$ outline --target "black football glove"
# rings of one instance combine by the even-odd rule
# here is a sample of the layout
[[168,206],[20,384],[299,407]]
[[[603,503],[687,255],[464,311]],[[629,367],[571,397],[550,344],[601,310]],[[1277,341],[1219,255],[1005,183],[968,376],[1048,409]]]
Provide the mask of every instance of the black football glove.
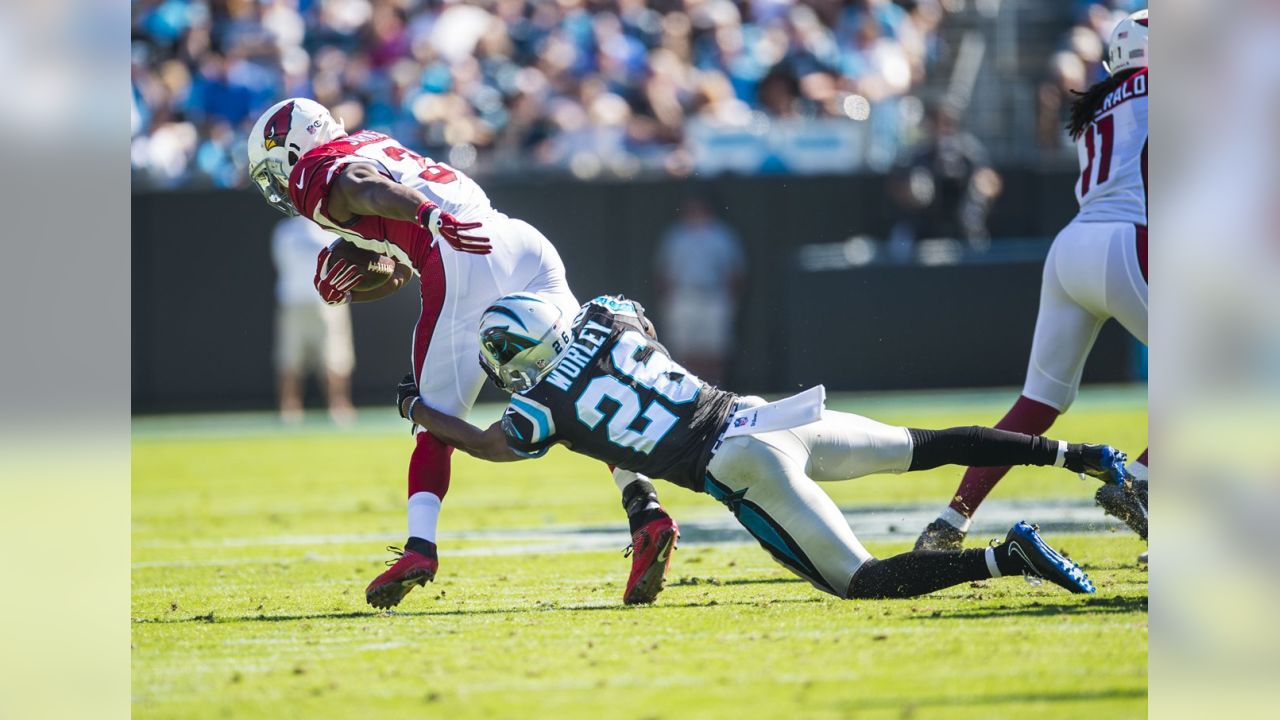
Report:
[[404,376],[397,386],[397,406],[400,416],[405,419],[412,420],[412,407],[413,403],[406,402],[412,398],[415,399],[419,398],[419,392],[414,375],[410,373]]

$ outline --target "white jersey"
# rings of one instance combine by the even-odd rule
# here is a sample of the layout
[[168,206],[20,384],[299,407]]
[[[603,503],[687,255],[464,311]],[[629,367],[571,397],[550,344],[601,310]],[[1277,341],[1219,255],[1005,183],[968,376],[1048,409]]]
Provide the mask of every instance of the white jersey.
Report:
[[1074,190],[1080,207],[1077,219],[1086,222],[1123,222],[1147,225],[1147,211],[1148,70],[1144,68],[1127,79],[1105,99],[1100,109],[1077,141],[1081,173]]

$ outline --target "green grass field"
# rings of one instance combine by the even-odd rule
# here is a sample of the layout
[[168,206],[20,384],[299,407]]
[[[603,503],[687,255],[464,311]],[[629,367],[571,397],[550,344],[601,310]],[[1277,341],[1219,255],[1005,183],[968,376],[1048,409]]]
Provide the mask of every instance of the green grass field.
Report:
[[[626,608],[619,602],[630,562],[617,550],[551,551],[493,532],[507,527],[530,534],[578,524],[621,531],[625,524],[614,485],[597,463],[559,451],[527,464],[487,465],[458,454],[441,524],[441,572],[436,582],[411,593],[395,614],[375,613],[363,603],[363,589],[389,556],[381,547],[403,541],[404,468],[412,441],[390,411],[378,411],[344,432],[318,422],[280,430],[265,417],[139,418],[133,441],[132,675],[135,718],[426,717],[599,718],[772,717],[857,718],[1006,717],[1029,710],[1037,718],[1146,717],[1147,575],[1133,560],[1144,546],[1127,532],[1048,536],[1083,564],[1100,588],[1096,596],[1084,597],[1010,578],[975,583],[908,601],[842,601],[820,593],[777,566],[754,544],[687,544],[675,554],[668,587],[654,607]],[[928,427],[995,422],[1015,394],[1004,392],[838,397],[830,405],[892,422]],[[1063,439],[1111,442],[1135,454],[1146,445],[1145,388],[1088,390],[1050,434]],[[899,502],[945,503],[960,475],[954,468],[907,475],[876,477],[824,486],[842,507]],[[1021,468],[996,489],[992,499],[1082,499],[1095,488],[1059,470]],[[665,505],[683,522],[725,514],[710,498],[659,482]],[[907,539],[867,544],[878,555],[908,549]]]

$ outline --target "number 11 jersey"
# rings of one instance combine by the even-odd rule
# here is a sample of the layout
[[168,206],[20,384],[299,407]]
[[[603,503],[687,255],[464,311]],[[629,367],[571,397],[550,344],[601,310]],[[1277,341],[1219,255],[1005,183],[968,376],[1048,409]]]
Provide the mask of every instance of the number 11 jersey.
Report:
[[1085,128],[1077,143],[1081,173],[1075,188],[1080,208],[1076,219],[1087,222],[1123,222],[1147,226],[1148,69],[1144,68],[1129,77],[1105,98],[1092,121]]
[[641,306],[620,297],[601,296],[583,306],[574,322],[570,347],[555,369],[529,390],[512,396],[501,423],[511,449],[525,457],[539,457],[556,442],[563,442],[574,451],[632,471],[699,491],[711,450],[734,405],[737,396],[704,383],[673,361],[662,344],[644,334]]

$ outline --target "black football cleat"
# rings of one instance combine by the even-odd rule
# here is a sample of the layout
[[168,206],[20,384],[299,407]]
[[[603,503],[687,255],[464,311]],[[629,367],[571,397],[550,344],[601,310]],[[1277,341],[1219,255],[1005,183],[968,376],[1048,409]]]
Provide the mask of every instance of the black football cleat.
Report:
[[1148,482],[1144,480],[1135,480],[1125,485],[1103,485],[1095,495],[1096,502],[1109,515],[1121,520],[1145,541],[1148,535]]
[[934,520],[926,527],[917,540],[914,547],[914,551],[931,550],[960,550],[968,533],[955,527],[941,518]]

